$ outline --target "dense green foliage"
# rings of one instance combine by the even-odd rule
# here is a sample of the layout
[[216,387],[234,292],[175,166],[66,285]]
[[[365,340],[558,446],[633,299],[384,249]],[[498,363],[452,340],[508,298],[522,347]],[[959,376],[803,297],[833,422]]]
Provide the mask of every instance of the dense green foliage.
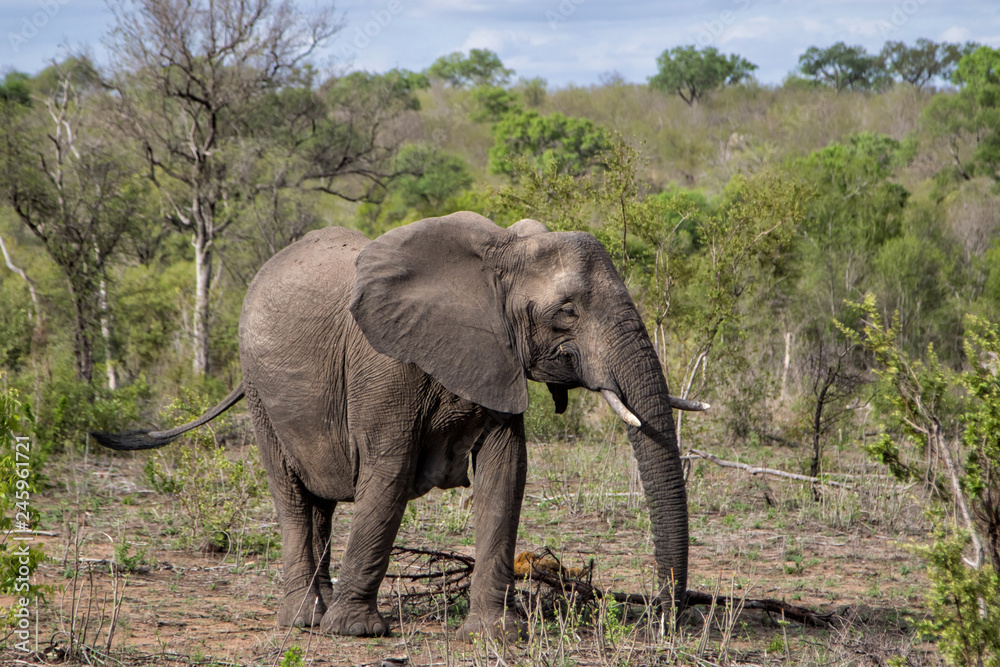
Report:
[[596,165],[601,155],[608,147],[607,133],[587,119],[568,117],[558,112],[544,117],[534,110],[506,114],[494,128],[494,145],[489,151],[490,167],[494,173],[513,175],[512,160],[518,157],[529,158],[539,169],[548,164],[557,172],[580,175]]

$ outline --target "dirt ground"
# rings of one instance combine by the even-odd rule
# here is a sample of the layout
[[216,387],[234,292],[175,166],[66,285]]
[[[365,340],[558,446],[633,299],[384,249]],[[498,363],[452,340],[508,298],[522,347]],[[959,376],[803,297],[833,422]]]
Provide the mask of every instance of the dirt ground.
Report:
[[[454,632],[464,613],[461,595],[412,595],[429,590],[404,577],[386,578],[378,606],[391,621],[395,635],[379,639],[353,639],[276,626],[275,618],[281,590],[279,552],[270,548],[220,553],[179,544],[176,525],[185,518],[174,495],[149,489],[145,458],[139,454],[127,457],[92,457],[50,465],[47,488],[35,494],[39,536],[50,559],[39,567],[34,582],[53,586],[48,603],[36,606],[32,642],[38,653],[1,652],[0,664],[406,665],[797,664],[938,664],[934,647],[915,638],[926,580],[918,560],[906,548],[923,533],[917,499],[887,483],[852,492],[826,488],[817,502],[801,484],[762,479],[695,461],[688,486],[691,512],[691,589],[750,599],[769,598],[837,616],[833,627],[810,627],[751,609],[736,615],[700,607],[686,612],[678,631],[664,638],[647,631],[652,622],[626,618],[596,606],[578,613],[571,622],[553,611],[554,592],[536,583],[520,584],[532,613],[532,638],[512,647],[457,642]],[[592,584],[609,591],[648,593],[654,570],[648,521],[628,465],[627,449],[608,443],[601,445],[534,445],[517,550],[550,548],[568,566],[593,565]],[[396,545],[473,555],[468,489],[432,493],[409,507]],[[350,522],[351,505],[341,505],[335,518],[333,560],[339,562]],[[390,566],[390,575],[407,575],[432,566],[411,555],[399,555]],[[277,526],[266,497],[256,531],[277,536]],[[287,651],[299,646],[301,661]],[[123,542],[131,551],[115,553]]]

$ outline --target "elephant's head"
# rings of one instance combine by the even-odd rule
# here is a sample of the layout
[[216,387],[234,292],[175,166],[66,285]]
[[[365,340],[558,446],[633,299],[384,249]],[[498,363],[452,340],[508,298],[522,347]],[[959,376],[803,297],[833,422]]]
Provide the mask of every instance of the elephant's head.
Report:
[[548,232],[542,224],[528,219],[504,230],[482,216],[465,212],[421,221],[391,231],[366,246],[356,261],[357,277],[350,308],[370,344],[381,353],[419,366],[453,393],[498,413],[524,413],[528,404],[526,378],[549,384],[558,412],[565,408],[568,388],[581,387],[602,393],[628,425],[628,431],[646,492],[663,596],[682,605],[686,591],[688,532],[686,496],[667,385],[658,359],[634,304],[606,251],[592,235],[578,232]]

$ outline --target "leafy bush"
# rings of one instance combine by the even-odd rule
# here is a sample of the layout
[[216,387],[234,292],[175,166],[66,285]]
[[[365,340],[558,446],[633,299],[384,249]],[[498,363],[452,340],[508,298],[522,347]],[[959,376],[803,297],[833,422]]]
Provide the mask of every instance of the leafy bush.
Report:
[[967,566],[962,557],[970,542],[968,534],[950,531],[939,525],[935,533],[933,544],[915,549],[927,562],[931,586],[926,595],[931,617],[920,624],[922,633],[937,640],[940,649],[949,663],[962,667],[980,666],[997,667],[1000,662],[1000,574],[986,568],[974,569]]
[[[1000,665],[1000,365],[1000,326],[969,316],[966,329],[966,360],[970,370],[955,375],[942,368],[931,346],[924,360],[911,358],[899,345],[897,316],[891,326],[882,322],[871,294],[859,306],[864,324],[861,334],[842,326],[844,334],[872,354],[876,362],[877,396],[886,429],[902,434],[901,444],[911,446],[929,467],[925,477],[933,481],[962,528],[944,522],[944,509],[938,509],[933,544],[915,550],[926,559],[931,586],[926,595],[931,614],[922,629],[936,638],[947,660],[953,665]],[[907,452],[885,435],[869,451],[898,477],[917,477],[905,460]],[[949,397],[965,389],[964,406],[956,411],[948,410]]]
[[140,406],[149,400],[151,395],[150,388],[144,377],[140,376],[134,383],[116,390],[110,390],[102,386],[80,382],[71,377],[56,377],[44,385],[37,415],[36,432],[41,453],[60,452],[73,447],[82,448],[86,442],[90,431],[95,430],[115,432],[140,421]]

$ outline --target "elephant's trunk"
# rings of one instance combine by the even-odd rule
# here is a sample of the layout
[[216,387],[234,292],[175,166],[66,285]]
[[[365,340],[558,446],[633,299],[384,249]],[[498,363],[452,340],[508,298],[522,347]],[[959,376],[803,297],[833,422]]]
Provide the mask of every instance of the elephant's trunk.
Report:
[[628,319],[628,334],[619,338],[611,353],[612,371],[621,393],[620,397],[627,409],[638,417],[641,426],[629,425],[627,429],[647,498],[660,586],[660,597],[666,605],[672,603],[683,609],[687,587],[688,543],[688,517],[686,491],[667,386],[660,363],[643,325],[636,314]]

